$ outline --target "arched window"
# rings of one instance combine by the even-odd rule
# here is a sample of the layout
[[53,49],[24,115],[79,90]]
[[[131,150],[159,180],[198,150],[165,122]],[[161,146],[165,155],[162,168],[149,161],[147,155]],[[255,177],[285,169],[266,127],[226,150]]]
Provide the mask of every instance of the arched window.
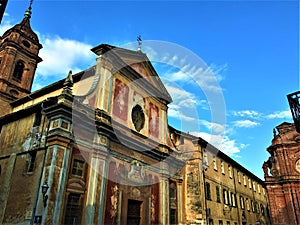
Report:
[[175,183],[171,183],[169,186],[169,194],[170,198],[171,198],[175,199],[176,197],[176,188]]
[[24,70],[24,63],[22,61],[18,61],[15,66],[15,68],[13,74],[13,78],[18,81],[21,81]]

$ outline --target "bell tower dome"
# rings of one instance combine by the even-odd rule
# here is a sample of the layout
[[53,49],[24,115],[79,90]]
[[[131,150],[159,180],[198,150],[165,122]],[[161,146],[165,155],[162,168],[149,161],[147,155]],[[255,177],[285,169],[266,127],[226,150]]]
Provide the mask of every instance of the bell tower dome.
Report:
[[31,3],[29,7],[26,11],[23,20],[5,32],[1,38],[0,36],[0,112],[1,116],[9,112],[10,111],[10,107],[9,103],[17,99],[30,94],[37,64],[43,60],[38,56],[39,50],[43,47],[40,43],[37,35],[32,29],[30,25],[31,11]]

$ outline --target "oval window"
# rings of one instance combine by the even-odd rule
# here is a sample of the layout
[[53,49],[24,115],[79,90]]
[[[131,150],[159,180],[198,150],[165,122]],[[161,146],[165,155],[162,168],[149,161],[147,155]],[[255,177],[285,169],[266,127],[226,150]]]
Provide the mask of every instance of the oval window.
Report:
[[10,94],[14,96],[18,96],[19,95],[18,91],[17,91],[13,89],[12,88],[9,92]]
[[22,43],[25,47],[30,48],[30,43],[28,41],[24,40],[23,39]]
[[137,105],[133,107],[131,115],[131,118],[135,128],[138,132],[144,127],[145,120],[145,116],[142,108],[140,105]]

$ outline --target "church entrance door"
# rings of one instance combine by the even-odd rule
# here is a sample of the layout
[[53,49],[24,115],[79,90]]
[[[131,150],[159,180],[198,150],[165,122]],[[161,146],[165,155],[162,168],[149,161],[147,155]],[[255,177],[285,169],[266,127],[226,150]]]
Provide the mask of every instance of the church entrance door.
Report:
[[141,207],[142,201],[138,201],[129,199],[128,202],[127,220],[127,225],[140,225],[140,221],[141,217],[140,218]]

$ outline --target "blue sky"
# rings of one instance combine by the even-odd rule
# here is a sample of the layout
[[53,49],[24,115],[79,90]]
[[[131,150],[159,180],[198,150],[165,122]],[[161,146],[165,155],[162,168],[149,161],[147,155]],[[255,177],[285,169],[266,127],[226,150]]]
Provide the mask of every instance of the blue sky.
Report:
[[[200,135],[212,143],[259,177],[263,179],[262,164],[269,156],[265,149],[271,144],[274,127],[285,121],[292,122],[286,95],[299,89],[299,4],[297,0],[271,1],[167,1],[52,1],[35,0],[33,4],[31,26],[37,32],[43,46],[40,55],[44,60],[38,67],[33,89],[37,89],[66,76],[69,70],[78,71],[85,69],[94,64],[96,56],[89,50],[100,43],[122,46],[128,43],[135,43],[137,35],[141,35],[143,40],[142,49],[152,60],[153,53],[147,46],[147,41],[157,43],[164,42],[169,46],[174,44],[181,54],[174,53],[168,60],[177,60],[187,52],[198,57],[198,66],[204,65],[202,72],[184,76],[180,73],[192,70],[177,70],[168,65],[154,63],[174,100],[169,109],[169,123],[177,128],[196,135]],[[0,29],[1,33],[22,19],[30,1],[9,0]],[[219,90],[218,94],[224,98],[224,102],[211,102],[205,89],[206,81],[203,76],[212,73],[215,80],[210,85],[217,85]],[[225,106],[220,112],[226,120],[220,121],[212,117],[220,104]],[[222,137],[222,141],[217,143],[213,137]],[[214,109],[211,104],[218,105]]]

